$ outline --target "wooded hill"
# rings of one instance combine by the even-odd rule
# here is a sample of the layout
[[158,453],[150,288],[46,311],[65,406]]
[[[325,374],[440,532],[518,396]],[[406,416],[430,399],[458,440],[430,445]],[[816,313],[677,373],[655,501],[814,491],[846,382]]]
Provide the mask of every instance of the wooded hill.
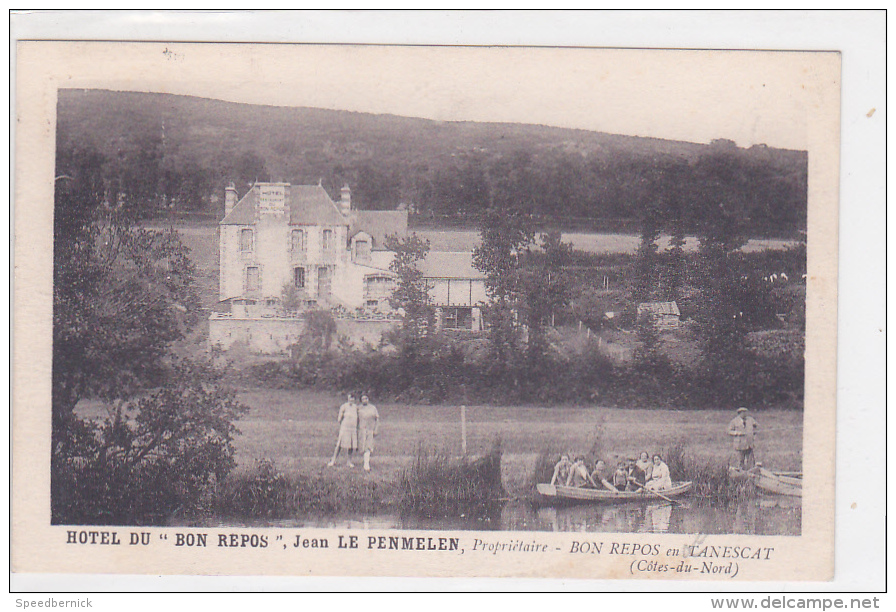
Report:
[[745,150],[724,139],[708,145],[524,124],[452,122],[309,108],[291,108],[241,104],[185,96],[97,90],[59,90],[57,119],[57,175],[77,166],[91,152],[98,152],[109,187],[148,209],[169,208],[218,212],[224,187],[232,179],[242,194],[253,181],[275,180],[296,183],[322,183],[335,197],[344,182],[350,185],[356,207],[387,210],[402,204],[427,217],[474,222],[485,207],[494,206],[551,221],[579,222],[590,227],[630,222],[634,227],[644,216],[659,216],[690,231],[716,209],[740,219],[747,234],[793,236],[805,229],[807,206],[807,153],[757,145]]

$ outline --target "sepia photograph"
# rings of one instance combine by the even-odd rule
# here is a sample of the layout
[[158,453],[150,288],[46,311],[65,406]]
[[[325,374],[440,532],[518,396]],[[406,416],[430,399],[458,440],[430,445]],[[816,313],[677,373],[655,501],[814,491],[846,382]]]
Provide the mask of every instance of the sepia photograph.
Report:
[[388,528],[711,533],[799,535],[805,337],[807,152],[757,143],[742,147],[722,134],[705,144],[525,124],[437,121],[393,115],[244,104],[180,95],[78,89],[58,91],[56,135],[53,386],[53,522],[62,524],[315,526],[366,525]]
[[[836,362],[837,54],[735,51],[37,42],[20,44],[20,60],[67,58],[42,105],[48,112],[50,226],[43,251],[51,300],[45,411],[28,417],[45,424],[45,439],[30,441],[45,469],[44,540],[74,555],[77,546],[177,547],[176,571],[226,573],[224,557],[187,558],[236,548],[323,555],[313,571],[326,574],[461,575],[478,570],[446,555],[488,555],[486,575],[564,575],[562,555],[618,556],[627,576],[703,579],[772,577],[776,557],[813,546],[819,561],[789,572],[823,579],[832,570],[833,376]],[[401,564],[339,570],[338,550],[406,552]],[[615,566],[568,569],[571,576],[617,577]],[[446,565],[415,565],[410,550],[444,556]],[[111,55],[105,71],[86,67]]]

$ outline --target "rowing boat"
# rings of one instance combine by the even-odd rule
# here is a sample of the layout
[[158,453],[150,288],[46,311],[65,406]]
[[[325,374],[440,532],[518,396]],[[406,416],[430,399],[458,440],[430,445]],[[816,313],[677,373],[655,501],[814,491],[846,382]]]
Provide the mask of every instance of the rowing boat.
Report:
[[537,492],[546,497],[574,501],[588,501],[614,503],[644,501],[649,501],[680,496],[691,490],[693,483],[690,481],[673,483],[673,487],[661,491],[657,493],[643,489],[636,491],[613,491],[602,489],[579,488],[547,484],[536,484]]
[[758,466],[746,471],[732,466],[729,470],[729,475],[735,479],[750,479],[756,487],[763,491],[775,494],[802,497],[802,478],[797,476],[797,472],[774,472]]

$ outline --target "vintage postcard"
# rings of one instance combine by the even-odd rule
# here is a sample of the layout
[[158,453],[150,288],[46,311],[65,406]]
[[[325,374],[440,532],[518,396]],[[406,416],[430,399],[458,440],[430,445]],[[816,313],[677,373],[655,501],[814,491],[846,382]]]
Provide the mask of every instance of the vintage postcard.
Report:
[[22,41],[17,46],[15,189],[15,340],[12,434],[12,570],[17,572],[333,576],[517,577],[744,581],[829,579],[833,576],[840,62],[838,53],[564,48],[218,44]]

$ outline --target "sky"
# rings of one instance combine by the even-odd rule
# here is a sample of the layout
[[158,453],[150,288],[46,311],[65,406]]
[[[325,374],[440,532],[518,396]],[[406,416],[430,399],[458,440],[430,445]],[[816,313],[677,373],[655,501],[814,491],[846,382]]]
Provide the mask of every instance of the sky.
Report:
[[756,144],[799,150],[807,149],[807,110],[820,96],[816,67],[835,58],[829,53],[583,49],[579,48],[549,48],[317,45],[255,45],[176,43],[74,43],[75,49],[61,44],[53,52],[64,65],[56,70],[61,87],[88,87],[183,94],[247,103],[311,107],[421,117],[430,119],[533,123],[614,133],[704,143],[723,137],[746,147]]

